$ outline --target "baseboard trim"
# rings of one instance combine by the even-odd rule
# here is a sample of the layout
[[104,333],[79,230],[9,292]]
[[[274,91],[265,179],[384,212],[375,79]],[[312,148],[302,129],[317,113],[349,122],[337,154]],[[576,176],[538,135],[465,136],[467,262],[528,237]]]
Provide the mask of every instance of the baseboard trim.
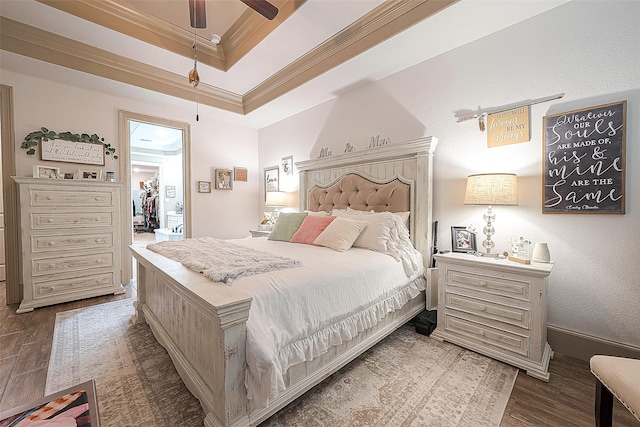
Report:
[[556,326],[548,325],[547,330],[547,339],[553,351],[568,356],[587,361],[595,354],[599,354],[640,359],[640,347],[620,343],[561,328]]

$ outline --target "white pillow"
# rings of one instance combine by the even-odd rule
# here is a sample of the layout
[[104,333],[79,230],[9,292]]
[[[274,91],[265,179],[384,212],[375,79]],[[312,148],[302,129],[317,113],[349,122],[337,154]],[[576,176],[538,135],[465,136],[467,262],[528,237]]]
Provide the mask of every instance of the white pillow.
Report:
[[337,251],[343,252],[348,250],[352,246],[354,242],[367,226],[366,222],[352,220],[340,217],[336,217],[322,232],[314,241],[313,243],[317,245],[328,247]]
[[[409,221],[410,211],[406,211],[404,212],[390,212],[393,214],[399,216],[402,222],[408,230],[409,226]],[[359,214],[374,214],[377,213],[373,210],[368,211],[356,210],[349,207],[347,207],[346,212],[352,214],[356,215]]]
[[358,247],[380,252],[387,252],[388,248],[387,243],[391,237],[391,230],[395,225],[394,214],[389,212],[382,212],[370,214],[356,214],[347,212],[343,213],[334,211],[333,215],[337,217],[348,218],[357,218],[357,220],[369,224],[366,228],[358,237],[353,244],[354,247]]

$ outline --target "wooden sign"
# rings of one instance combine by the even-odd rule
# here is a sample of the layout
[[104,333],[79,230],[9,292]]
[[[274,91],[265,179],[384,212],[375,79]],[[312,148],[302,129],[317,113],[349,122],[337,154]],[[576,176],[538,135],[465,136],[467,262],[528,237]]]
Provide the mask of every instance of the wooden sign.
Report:
[[625,214],[625,173],[626,101],[612,103],[543,117],[544,138],[543,155],[543,213],[562,213]]
[[41,141],[41,159],[44,160],[84,164],[97,165],[105,165],[105,146],[99,143],[79,142],[68,141],[60,139],[50,139],[52,140]]
[[487,115],[487,144],[489,148],[530,141],[530,122],[529,105],[517,108]]

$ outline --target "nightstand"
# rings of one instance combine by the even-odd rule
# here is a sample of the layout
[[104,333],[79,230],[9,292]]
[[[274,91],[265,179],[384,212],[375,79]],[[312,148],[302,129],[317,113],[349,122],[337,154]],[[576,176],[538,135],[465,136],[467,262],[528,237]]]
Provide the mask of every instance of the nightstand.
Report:
[[521,264],[504,259],[486,258],[464,253],[448,253],[435,255],[439,269],[438,278],[438,299],[437,328],[431,336],[442,341],[447,341],[526,370],[527,374],[544,381],[549,381],[548,365],[553,353],[547,341],[547,296],[548,278],[554,264],[539,263]]
[[251,234],[252,238],[261,237],[268,237],[271,232],[271,230],[249,230]]

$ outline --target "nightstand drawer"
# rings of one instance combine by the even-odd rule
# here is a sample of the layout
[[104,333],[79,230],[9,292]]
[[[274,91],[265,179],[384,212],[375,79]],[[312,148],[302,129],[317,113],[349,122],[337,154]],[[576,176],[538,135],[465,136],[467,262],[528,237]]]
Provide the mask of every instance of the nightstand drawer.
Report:
[[484,345],[488,345],[512,352],[524,356],[529,356],[529,347],[530,339],[529,337],[494,328],[467,320],[449,315],[445,317],[444,330],[477,342]]
[[527,281],[503,278],[475,273],[468,271],[464,271],[453,269],[447,269],[446,284],[449,286],[456,286],[464,288],[506,297],[518,299],[525,301],[531,301],[531,283]]
[[109,227],[113,226],[113,214],[109,212],[91,212],[87,213],[66,213],[62,214],[48,213],[31,213],[31,225],[32,229],[46,229],[69,228],[92,227]]
[[494,302],[478,299],[471,297],[450,292],[446,293],[446,308],[455,310],[467,313],[481,317],[485,319],[489,319],[520,327],[526,329],[530,329],[530,321],[531,315],[530,310],[517,307],[508,306]]

